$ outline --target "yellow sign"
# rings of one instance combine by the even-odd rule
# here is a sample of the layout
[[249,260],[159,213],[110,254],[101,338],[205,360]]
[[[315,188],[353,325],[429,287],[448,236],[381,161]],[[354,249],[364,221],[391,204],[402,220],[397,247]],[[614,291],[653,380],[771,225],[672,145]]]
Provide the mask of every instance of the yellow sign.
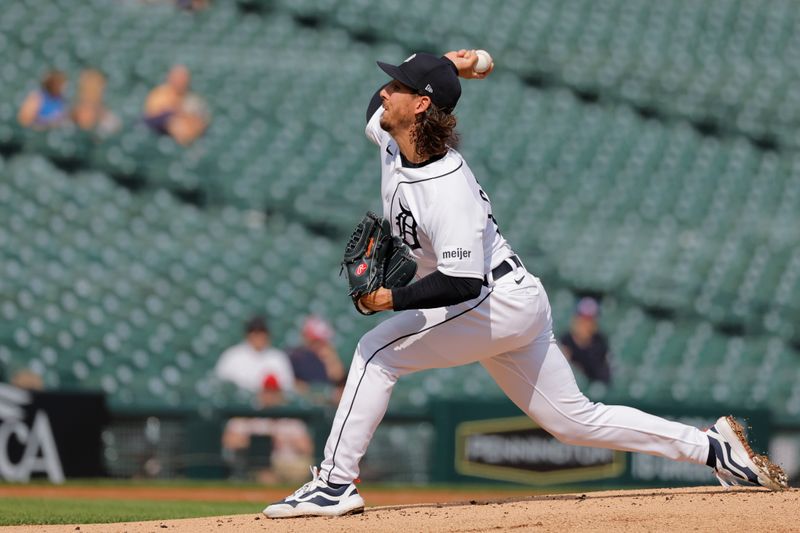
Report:
[[619,477],[626,469],[625,452],[563,444],[527,417],[514,417],[463,422],[456,427],[456,442],[455,469],[459,474],[536,485],[553,485]]

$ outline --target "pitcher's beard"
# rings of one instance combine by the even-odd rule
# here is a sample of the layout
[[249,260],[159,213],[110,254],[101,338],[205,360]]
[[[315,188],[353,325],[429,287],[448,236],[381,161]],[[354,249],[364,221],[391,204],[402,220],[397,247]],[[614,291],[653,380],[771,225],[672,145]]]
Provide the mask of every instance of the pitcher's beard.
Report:
[[380,120],[380,127],[394,137],[398,134],[402,133],[404,130],[413,128],[414,123],[413,119],[390,120],[384,114]]

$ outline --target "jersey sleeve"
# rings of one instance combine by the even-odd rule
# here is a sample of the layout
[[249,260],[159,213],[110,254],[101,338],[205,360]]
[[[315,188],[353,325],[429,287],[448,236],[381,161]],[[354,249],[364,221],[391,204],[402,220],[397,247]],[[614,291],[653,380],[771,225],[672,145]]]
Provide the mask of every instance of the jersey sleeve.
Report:
[[382,106],[380,106],[371,117],[367,124],[365,131],[367,138],[375,144],[381,146],[388,141],[389,135],[386,131],[381,128],[380,123],[380,119],[384,110]]
[[390,137],[388,133],[380,127],[380,119],[384,110],[379,95],[380,89],[372,98],[368,107],[367,114],[367,123],[365,133],[368,139],[380,147],[387,142]]
[[382,88],[374,93],[368,105],[366,113],[366,122],[368,123],[374,114],[377,109],[382,106],[382,100],[380,94]]
[[437,270],[449,276],[484,279],[484,254],[483,237],[488,215],[487,204],[473,194],[468,187],[454,186],[444,183],[438,186],[434,194],[440,198],[434,204],[444,208],[428,211],[431,216],[424,222],[437,259]]

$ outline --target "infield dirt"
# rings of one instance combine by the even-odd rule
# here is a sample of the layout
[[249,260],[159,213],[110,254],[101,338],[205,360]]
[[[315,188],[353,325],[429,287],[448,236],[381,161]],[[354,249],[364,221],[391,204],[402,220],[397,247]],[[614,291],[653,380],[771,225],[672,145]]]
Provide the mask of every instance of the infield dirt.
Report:
[[611,531],[618,532],[641,531],[799,531],[800,490],[773,492],[757,489],[739,489],[727,490],[717,487],[695,487],[693,488],[598,492],[520,497],[509,499],[377,507],[369,507],[363,514],[338,518],[318,518],[271,520],[256,514],[176,520],[111,524],[39,526],[17,526],[0,528],[4,532],[152,533],[239,532],[344,532],[359,531],[403,533],[436,531],[447,532],[522,531],[552,532],[577,531]]

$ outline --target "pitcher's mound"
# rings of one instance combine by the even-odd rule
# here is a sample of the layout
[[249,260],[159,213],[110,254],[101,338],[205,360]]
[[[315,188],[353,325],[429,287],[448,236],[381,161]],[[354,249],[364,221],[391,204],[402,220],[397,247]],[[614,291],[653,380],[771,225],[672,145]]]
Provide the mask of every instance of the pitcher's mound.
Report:
[[[270,520],[259,514],[163,521],[116,524],[80,525],[79,533],[194,533],[200,531],[211,531],[220,533],[261,531],[305,533],[366,531],[375,532],[406,533],[422,531],[463,532],[505,531],[511,530],[553,532],[576,531],[620,532],[635,531],[799,531],[800,490],[773,492],[757,489],[725,489],[718,487],[693,487],[695,488],[594,492],[496,500],[478,500],[447,504],[428,504],[368,508],[364,514],[338,518],[302,518]],[[10,527],[3,531],[34,531],[44,533],[76,531],[76,526]]]

